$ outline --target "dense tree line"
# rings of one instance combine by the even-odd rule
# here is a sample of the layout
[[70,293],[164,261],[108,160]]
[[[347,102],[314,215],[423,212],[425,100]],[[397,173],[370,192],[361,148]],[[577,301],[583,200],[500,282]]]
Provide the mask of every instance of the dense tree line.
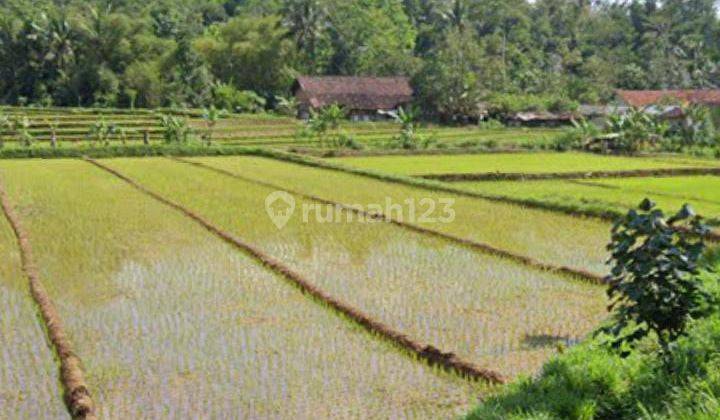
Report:
[[405,75],[412,77],[424,108],[445,115],[473,113],[479,101],[496,95],[544,95],[590,103],[607,100],[615,88],[671,88],[710,87],[720,85],[720,22],[713,0],[597,0],[234,0],[4,0],[0,6],[0,101],[11,104],[106,106],[203,106],[217,100],[254,101],[262,106],[272,106],[288,94],[296,74]]

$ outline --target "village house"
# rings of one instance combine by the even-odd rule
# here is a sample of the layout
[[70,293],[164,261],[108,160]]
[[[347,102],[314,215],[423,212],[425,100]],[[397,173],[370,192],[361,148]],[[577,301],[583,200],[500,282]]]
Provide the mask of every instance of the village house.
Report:
[[617,101],[621,105],[642,109],[649,113],[660,116],[667,119],[673,119],[682,118],[683,115],[682,106],[696,105],[701,105],[709,108],[716,124],[720,123],[720,89],[707,89],[705,90],[617,90],[616,95]]
[[293,92],[298,102],[298,118],[308,119],[311,111],[335,104],[342,106],[353,121],[367,121],[387,118],[386,112],[396,110],[401,107],[408,105],[413,99],[413,91],[407,77],[362,77],[340,76],[304,76],[296,78],[293,88]]

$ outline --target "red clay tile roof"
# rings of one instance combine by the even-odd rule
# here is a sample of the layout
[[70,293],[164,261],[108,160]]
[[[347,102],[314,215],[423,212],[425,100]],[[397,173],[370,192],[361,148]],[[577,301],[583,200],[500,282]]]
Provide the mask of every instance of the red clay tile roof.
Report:
[[637,107],[645,107],[651,105],[656,104],[665,98],[673,98],[689,104],[720,105],[720,89],[715,89],[711,90],[639,90],[635,91],[625,90],[617,90],[617,96],[630,106]]
[[385,110],[394,109],[403,104],[411,102],[413,93],[408,78],[402,77],[365,77],[333,76],[315,77],[301,76],[296,80],[294,88],[295,94],[300,102],[315,108],[331,105],[335,103],[356,110]]

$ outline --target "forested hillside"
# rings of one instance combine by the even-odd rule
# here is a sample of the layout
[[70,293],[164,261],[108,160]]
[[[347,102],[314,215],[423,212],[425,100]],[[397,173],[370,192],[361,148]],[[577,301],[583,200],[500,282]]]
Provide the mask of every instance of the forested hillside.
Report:
[[0,99],[3,103],[73,106],[151,107],[164,106],[204,106],[220,100],[249,109],[276,106],[289,96],[292,80],[297,74],[410,75],[425,110],[445,114],[470,113],[479,100],[495,95],[537,95],[590,103],[608,100],[614,88],[710,87],[720,85],[720,22],[713,0],[621,1],[559,0],[284,0],[5,0],[0,7]]

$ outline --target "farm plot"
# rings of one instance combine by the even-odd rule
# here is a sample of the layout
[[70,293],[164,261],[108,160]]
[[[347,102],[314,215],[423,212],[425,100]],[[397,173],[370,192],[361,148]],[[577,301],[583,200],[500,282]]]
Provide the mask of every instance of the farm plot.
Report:
[[[233,417],[240,413],[250,418],[365,417],[398,418],[406,417],[449,418],[466,410],[483,390],[480,386],[420,363],[312,301],[286,283],[179,214],[145,196],[111,176],[81,161],[0,161],[0,173],[9,185],[10,195],[26,225],[44,283],[55,302],[86,369],[86,375],[101,418]],[[23,370],[13,370],[9,375],[30,375]],[[42,381],[22,376],[22,381],[37,381],[43,391]]]
[[[558,213],[525,208],[519,206],[391,183],[338,171],[325,170],[269,159],[250,157],[231,157],[227,158],[198,158],[193,160],[259,180],[268,180],[282,187],[347,204],[367,206],[371,204],[385,204],[387,200],[404,206],[405,214],[409,213],[410,207],[405,200],[410,199],[419,214],[430,207],[422,202],[426,199],[438,204],[441,200],[452,199],[455,218],[452,223],[439,223],[433,220],[423,221],[419,217],[416,224],[448,234],[488,244],[500,249],[531,257],[546,263],[585,269],[601,274],[606,273],[604,244],[609,240],[609,224],[595,219],[576,218]],[[439,204],[435,210],[439,214],[443,208]]]
[[676,211],[685,203],[691,204],[695,210],[715,224],[720,223],[720,177],[712,176],[697,176],[693,177],[634,178],[616,179],[570,180],[535,181],[513,182],[509,181],[489,182],[464,182],[453,184],[462,188],[487,194],[515,198],[532,199],[565,208],[574,208],[580,211],[622,214],[635,207],[645,198],[650,198],[658,203],[661,208],[669,212]]
[[0,397],[0,409],[3,418],[70,418],[63,402],[62,390],[58,378],[59,366],[46,338],[45,332],[37,315],[37,309],[29,293],[28,282],[21,270],[21,262],[15,236],[0,209],[0,289]]
[[[481,366],[512,376],[533,371],[554,351],[558,343],[574,344],[605,317],[603,289],[550,273],[528,268],[500,258],[480,254],[470,249],[380,222],[360,221],[343,211],[335,221],[319,221],[313,217],[303,220],[301,209],[316,203],[294,196],[297,213],[283,229],[279,229],[265,213],[266,199],[273,189],[165,159],[111,159],[102,162],[154,191],[198,213],[229,232],[258,247],[314,282],[324,290],[417,339],[458,355]],[[275,175],[257,173],[265,180],[274,179]],[[295,167],[285,167],[292,177]],[[356,188],[367,188],[359,183]]]
[[[680,159],[676,161],[669,158],[644,158],[604,156],[580,153],[498,153],[494,154],[411,156],[352,157],[329,159],[333,162],[354,167],[398,174],[418,176],[449,174],[482,174],[505,173],[517,174],[616,171],[703,167],[707,167],[713,163],[707,160]],[[720,162],[715,162],[714,167],[720,167]]]

